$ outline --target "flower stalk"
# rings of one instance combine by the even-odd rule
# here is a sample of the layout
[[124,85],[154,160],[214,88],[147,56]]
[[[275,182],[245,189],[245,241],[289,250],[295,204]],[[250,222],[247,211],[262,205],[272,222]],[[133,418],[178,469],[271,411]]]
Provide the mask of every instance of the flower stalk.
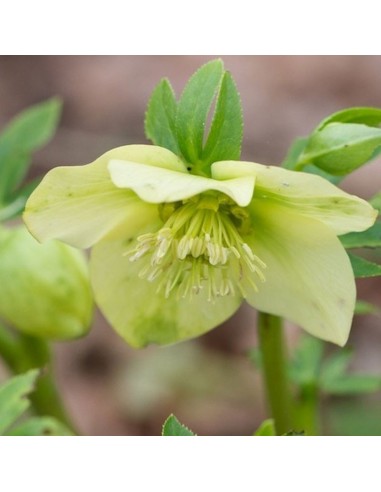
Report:
[[278,435],[283,435],[293,429],[293,405],[291,397],[290,386],[287,374],[287,360],[283,337],[282,322],[281,318],[263,312],[259,312],[258,317],[258,327],[259,341],[261,352],[263,377],[268,405],[271,415],[275,422],[276,431]]

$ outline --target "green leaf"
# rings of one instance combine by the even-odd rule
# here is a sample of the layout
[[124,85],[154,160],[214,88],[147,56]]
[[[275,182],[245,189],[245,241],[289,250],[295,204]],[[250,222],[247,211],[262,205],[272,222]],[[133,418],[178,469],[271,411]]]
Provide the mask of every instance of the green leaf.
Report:
[[155,88],[148,103],[145,119],[145,131],[147,138],[151,140],[155,145],[167,148],[177,155],[181,154],[177,140],[175,124],[176,120],[177,105],[174,92],[168,79],[162,79]]
[[67,427],[56,419],[52,417],[36,417],[27,420],[16,427],[12,428],[6,435],[13,436],[70,436],[74,435]]
[[0,201],[4,201],[8,194],[15,190],[24,178],[30,165],[30,154],[44,145],[51,139],[55,132],[61,112],[61,101],[55,97],[49,100],[31,107],[24,111],[13,119],[0,136]]
[[354,107],[341,110],[329,116],[322,121],[317,127],[316,131],[320,130],[326,126],[330,123],[334,122],[349,123],[355,123],[364,124],[373,127],[379,127],[381,123],[381,109],[369,107]]
[[342,177],[337,177],[323,171],[312,164],[309,164],[303,167],[303,169],[298,169],[298,165],[299,159],[303,152],[308,142],[308,137],[295,139],[291,145],[287,153],[286,157],[282,163],[281,166],[287,169],[294,170],[301,170],[308,173],[318,175],[322,177],[335,184],[338,184],[342,179]]
[[289,148],[285,158],[281,165],[283,167],[287,169],[294,170],[298,161],[306,146],[309,139],[305,137],[301,137],[294,140]]
[[348,253],[349,259],[350,259],[354,274],[356,278],[363,278],[381,276],[381,265],[371,262],[351,253]]
[[328,388],[330,384],[344,377],[350,362],[353,356],[352,351],[347,349],[341,349],[329,357],[324,363],[321,369],[320,376],[320,387],[324,389]]
[[318,380],[320,368],[322,362],[324,347],[324,343],[320,340],[316,338],[308,336],[302,336],[301,340],[298,345],[294,353],[294,356],[290,364],[290,378],[297,384],[302,386],[312,384]]
[[369,200],[370,204],[381,213],[381,192],[379,192]]
[[196,163],[201,160],[205,128],[207,117],[216,93],[220,85],[223,74],[223,64],[221,60],[214,60],[202,66],[189,80],[185,88],[179,101],[176,120],[176,130],[181,152],[189,163]]
[[286,433],[282,435],[284,436],[305,436],[305,431],[299,431],[291,430]]
[[369,375],[353,374],[355,375],[347,375],[344,377],[326,381],[322,389],[327,393],[334,395],[352,395],[375,392],[381,389],[381,376]]
[[371,303],[362,300],[358,300],[356,301],[355,310],[355,315],[365,315],[372,314],[376,315],[380,313],[380,311],[379,307]]
[[299,163],[304,165],[310,163],[327,172],[333,175],[343,176],[353,171],[367,162],[373,157],[376,151],[381,144],[381,129],[357,123],[345,123],[333,122],[327,124],[317,131],[313,132],[303,153],[300,158]]
[[372,248],[381,247],[381,222],[376,222],[373,226],[366,230],[362,232],[355,232],[344,235],[339,237],[340,241],[346,249],[367,247]]
[[31,370],[24,374],[16,376],[0,386],[0,435],[2,434],[29,408],[30,403],[26,396],[33,391],[39,374],[39,370]]
[[216,108],[208,137],[202,155],[202,160],[203,166],[207,166],[216,161],[229,160],[239,160],[241,152],[241,148],[243,135],[243,115],[240,97],[233,79],[229,72],[225,72],[222,81],[216,104]]
[[30,195],[34,190],[41,180],[41,178],[36,178],[35,180],[31,181],[21,188],[17,190],[7,203],[2,207],[0,207],[0,222],[12,219],[22,213],[25,207],[26,202]]
[[195,436],[195,434],[186,427],[180,423],[176,417],[172,413],[167,419],[163,425],[162,432],[162,436]]
[[273,419],[268,419],[264,421],[263,421],[259,427],[254,434],[254,436],[276,436],[275,424]]

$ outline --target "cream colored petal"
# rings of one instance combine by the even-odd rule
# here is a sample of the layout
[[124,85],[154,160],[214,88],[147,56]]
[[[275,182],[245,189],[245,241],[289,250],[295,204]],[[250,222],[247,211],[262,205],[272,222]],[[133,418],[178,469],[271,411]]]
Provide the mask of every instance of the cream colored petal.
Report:
[[352,321],[356,294],[354,277],[350,262],[344,249],[332,230],[317,220],[300,216],[282,207],[260,200],[254,200],[255,220],[252,235],[246,239],[253,251],[268,267],[263,271],[267,281],[259,285],[259,293],[251,292],[247,300],[253,306],[259,310],[283,317],[297,324],[316,337],[341,345],[346,344]]
[[291,171],[275,166],[269,166],[248,162],[223,161],[212,164],[212,177],[216,179],[227,180],[244,176],[256,176],[255,197],[260,197],[280,203],[301,215],[314,218],[328,225],[339,235],[354,231],[363,231],[370,227],[375,221],[377,213],[366,201],[343,191],[321,177],[307,173]]
[[112,159],[109,164],[111,178],[116,186],[133,190],[141,199],[147,202],[152,203],[174,202],[186,199],[206,191],[213,190],[222,192],[231,198],[240,206],[246,206],[250,203],[253,193],[255,180],[254,176],[246,176],[224,181],[220,181],[200,176],[187,173],[181,173],[159,168],[153,168],[149,165],[141,165],[125,160],[118,160]]
[[152,167],[157,166],[178,171],[186,171],[183,163],[171,152],[160,147],[141,145],[131,145],[114,149],[106,153],[92,163],[84,166],[76,166],[58,167],[50,171],[32,194],[27,203],[24,215],[24,220],[31,233],[41,241],[53,238],[59,239],[77,247],[89,247],[127,218],[131,224],[140,220],[141,215],[147,214],[156,218],[156,207],[142,202],[132,191],[117,188],[111,181],[107,168],[108,161],[113,158],[133,160],[138,167],[144,163]]
[[[207,293],[201,292],[193,296],[192,300],[184,299],[176,299],[176,290],[167,298],[161,293],[157,293],[157,283],[138,278],[139,273],[146,263],[138,261],[132,263],[124,253],[131,249],[132,241],[131,237],[122,236],[120,229],[93,247],[90,265],[92,282],[96,300],[99,307],[112,326],[124,340],[134,347],[142,347],[149,344],[170,344],[198,336],[214,328],[231,316],[237,310],[242,300],[237,297],[226,297],[217,299],[215,303],[207,302]],[[140,232],[153,231],[151,226]]]

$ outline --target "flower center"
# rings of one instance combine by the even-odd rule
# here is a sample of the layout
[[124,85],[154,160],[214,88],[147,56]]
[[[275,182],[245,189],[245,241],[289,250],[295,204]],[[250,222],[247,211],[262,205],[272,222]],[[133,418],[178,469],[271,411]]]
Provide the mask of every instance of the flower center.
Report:
[[266,266],[253,252],[249,245],[243,241],[239,231],[248,227],[249,217],[246,211],[224,196],[210,196],[206,195],[193,198],[182,203],[161,204],[160,212],[165,225],[157,232],[144,234],[138,237],[136,247],[126,253],[132,262],[141,261],[144,265],[138,276],[152,282],[157,282],[157,292],[163,292],[166,298],[176,289],[178,299],[192,296],[206,289],[208,301],[213,301],[216,297],[239,294],[247,298],[247,288],[254,288],[257,292],[256,280],[266,281],[262,271]]

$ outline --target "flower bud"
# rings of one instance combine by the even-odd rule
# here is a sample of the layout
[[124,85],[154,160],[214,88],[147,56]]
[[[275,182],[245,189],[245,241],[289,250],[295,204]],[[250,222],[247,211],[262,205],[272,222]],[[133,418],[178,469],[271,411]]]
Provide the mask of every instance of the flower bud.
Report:
[[31,335],[49,339],[71,339],[85,334],[89,329],[92,316],[93,301],[88,276],[88,267],[84,256],[81,252],[62,243],[53,240],[43,244],[38,243],[30,234],[25,227],[21,226],[10,229],[0,228],[0,317],[22,332]]

